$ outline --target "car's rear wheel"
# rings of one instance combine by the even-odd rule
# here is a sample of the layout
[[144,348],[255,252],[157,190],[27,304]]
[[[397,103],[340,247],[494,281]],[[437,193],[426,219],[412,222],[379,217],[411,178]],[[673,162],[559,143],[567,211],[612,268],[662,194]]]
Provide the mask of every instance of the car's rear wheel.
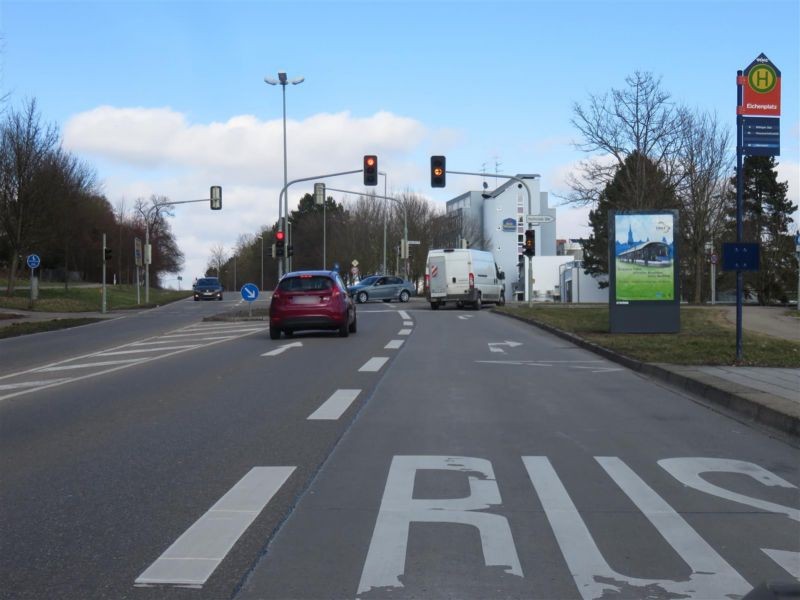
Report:
[[357,301],[360,303],[366,303],[368,300],[368,295],[367,293],[362,291],[362,292],[358,293],[357,296]]
[[281,331],[279,328],[275,327],[270,327],[269,331],[270,337],[271,338],[269,339],[276,340],[280,339]]
[[345,319],[344,323],[339,327],[338,334],[339,332],[339,337],[348,337],[349,333],[349,325],[347,321],[347,319]]
[[405,303],[409,301],[410,297],[410,295],[408,291],[404,290],[400,292],[399,298],[400,302],[401,302]]
[[352,323],[350,324],[348,329],[349,333],[356,333],[357,331],[357,315],[354,315],[354,318]]
[[482,306],[482,301],[481,296],[479,293],[473,305],[473,306],[475,310],[481,310]]
[[434,310],[438,310],[440,307],[440,303],[438,302],[431,302],[431,309]]

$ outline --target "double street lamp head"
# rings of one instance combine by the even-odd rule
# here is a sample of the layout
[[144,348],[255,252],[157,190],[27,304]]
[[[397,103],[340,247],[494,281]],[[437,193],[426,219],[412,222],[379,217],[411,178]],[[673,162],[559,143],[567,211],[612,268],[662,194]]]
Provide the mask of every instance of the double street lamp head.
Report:
[[279,84],[283,86],[287,85],[287,83],[291,83],[292,85],[296,85],[301,83],[304,81],[304,77],[300,77],[296,79],[289,81],[285,72],[278,72],[278,80],[266,77],[264,79],[265,82],[271,85],[277,85]]

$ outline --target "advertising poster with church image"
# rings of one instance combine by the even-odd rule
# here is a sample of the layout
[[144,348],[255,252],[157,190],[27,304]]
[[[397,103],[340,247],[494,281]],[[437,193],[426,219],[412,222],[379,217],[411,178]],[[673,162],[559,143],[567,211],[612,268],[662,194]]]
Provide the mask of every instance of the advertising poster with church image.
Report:
[[624,303],[642,301],[676,301],[675,260],[675,214],[671,212],[651,213],[618,213],[614,215],[614,240],[613,251],[616,278],[615,299],[617,303]]

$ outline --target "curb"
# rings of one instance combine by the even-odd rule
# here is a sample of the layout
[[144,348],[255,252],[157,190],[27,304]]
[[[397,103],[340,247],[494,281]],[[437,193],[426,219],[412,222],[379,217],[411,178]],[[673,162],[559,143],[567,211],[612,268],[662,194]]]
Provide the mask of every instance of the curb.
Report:
[[665,365],[642,362],[622,355],[572,334],[538,321],[499,311],[492,310],[492,313],[511,318],[536,327],[637,372],[654,377],[673,385],[679,386],[687,391],[759,423],[800,439],[800,417],[757,401],[749,396],[772,397],[765,393],[751,390],[727,382],[712,376],[693,377],[683,373],[692,368],[679,365]]

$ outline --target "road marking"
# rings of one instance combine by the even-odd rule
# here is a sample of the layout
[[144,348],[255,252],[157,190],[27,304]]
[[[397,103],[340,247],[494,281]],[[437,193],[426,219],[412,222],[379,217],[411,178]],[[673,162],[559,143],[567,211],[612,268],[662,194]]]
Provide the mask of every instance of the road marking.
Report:
[[175,585],[202,586],[222,561],[233,546],[294,471],[296,467],[254,467],[196,522],[192,525],[153,563],[135,580],[135,585],[171,584]]
[[475,315],[460,315],[458,318],[462,320],[466,320],[471,318]]
[[680,581],[636,578],[616,572],[605,560],[578,511],[546,456],[523,456],[522,460],[541,503],[579,592],[584,600],[630,592],[643,596],[654,597],[716,598],[744,596],[752,587],[668,504],[617,457],[594,457],[597,461],[689,567],[688,578]]
[[522,366],[548,367],[555,366],[544,362],[524,361],[504,361],[496,360],[498,361],[484,360],[475,360],[476,363],[509,365]]
[[314,412],[306,420],[336,420],[342,415],[357,397],[361,391],[360,389],[339,389]]
[[401,310],[397,312],[400,315],[402,319],[406,320],[410,320],[411,318],[406,311]]
[[36,372],[53,372],[67,370],[105,366],[120,364],[128,364],[142,361],[142,358],[133,358],[129,359],[124,359],[107,361],[84,363],[73,365],[67,365],[43,368],[37,370]]
[[410,335],[410,334],[412,331],[412,329],[408,328],[404,328],[406,329],[401,329],[398,333],[398,335]]
[[70,378],[60,378],[62,379],[45,380],[22,382],[14,384],[8,384],[0,385],[0,391],[5,390],[23,389],[30,387],[35,387],[45,385],[55,385],[73,380]]
[[376,372],[380,370],[385,363],[389,360],[388,357],[373,357],[366,362],[359,370],[359,372]]
[[196,348],[200,346],[197,343],[192,345],[172,346],[165,347],[143,348],[139,349],[123,350],[109,351],[97,353],[96,356],[113,356],[117,355],[141,353],[160,351],[182,350]]
[[287,350],[291,348],[298,347],[302,347],[304,343],[300,342],[291,342],[293,343],[286,344],[274,350],[265,353],[260,356],[276,356],[281,354]]
[[399,349],[402,345],[404,341],[405,340],[391,340],[390,342],[386,344],[385,349]]
[[[379,511],[358,588],[357,595],[384,588],[404,588],[400,578],[404,575],[410,523],[452,523],[470,525],[479,530],[484,562],[487,567],[495,567],[504,573],[524,577],[508,521],[504,516],[481,512],[501,504],[501,498],[490,461],[481,458],[438,456],[393,456]],[[470,493],[468,497],[424,499],[413,499],[416,474],[422,470],[441,470],[461,472],[468,478]]]
[[413,327],[414,324],[413,321],[404,321],[403,324],[404,327]]

